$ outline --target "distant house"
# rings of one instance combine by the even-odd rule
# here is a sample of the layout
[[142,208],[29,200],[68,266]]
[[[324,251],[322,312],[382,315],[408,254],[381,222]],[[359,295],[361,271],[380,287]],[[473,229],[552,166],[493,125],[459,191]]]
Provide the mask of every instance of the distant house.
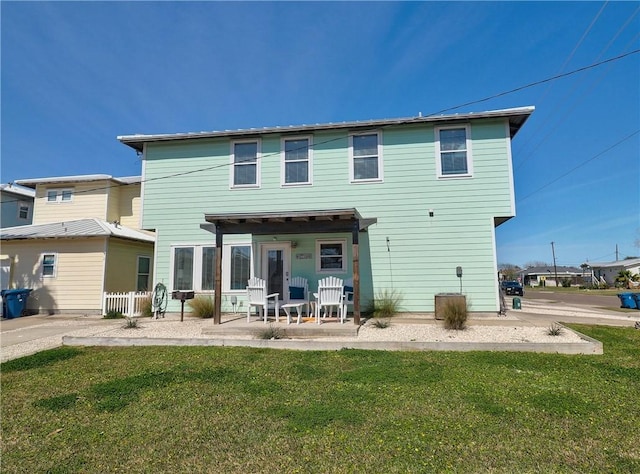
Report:
[[[243,306],[248,278],[258,276],[268,280],[269,293],[278,292],[283,303],[289,299],[288,282],[291,276],[308,278],[310,292],[316,291],[318,280],[329,274],[347,280],[354,278],[354,314],[386,290],[402,295],[402,312],[434,312],[434,294],[463,291],[475,313],[500,311],[494,228],[515,216],[511,141],[535,109],[528,107],[486,112],[410,118],[191,133],[119,136],[119,140],[143,156],[143,229],[157,231],[155,282],[162,282],[171,290],[191,290],[199,294],[215,295],[220,310],[231,311],[233,301]],[[179,310],[179,302],[171,301],[169,310]]]
[[152,273],[155,235],[139,229],[140,215],[140,177],[115,178],[108,175],[87,175],[79,176],[21,180],[18,182],[35,190],[34,224],[2,229],[1,237],[2,249],[0,255],[3,273],[3,287],[34,289],[28,301],[28,309],[35,312],[58,313],[97,313],[101,311],[103,292],[124,292],[150,289]]
[[28,225],[32,223],[33,213],[33,206],[35,193],[33,189],[13,184],[0,184],[0,193],[1,197],[0,204],[0,228]]
[[590,263],[589,265],[593,272],[594,278],[600,281],[603,279],[609,286],[614,286],[616,277],[618,276],[620,272],[628,270],[633,274],[640,274],[640,258],[631,258],[612,262],[600,263]]
[[580,268],[568,266],[535,266],[520,271],[518,275],[524,286],[562,286],[562,282],[569,278],[572,285],[580,285],[591,279],[590,273],[586,273]]

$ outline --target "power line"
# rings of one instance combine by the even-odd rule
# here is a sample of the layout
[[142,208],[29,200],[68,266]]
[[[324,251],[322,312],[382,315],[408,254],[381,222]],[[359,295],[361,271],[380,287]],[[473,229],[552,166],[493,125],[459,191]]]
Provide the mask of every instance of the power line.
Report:
[[518,202],[521,202],[525,200],[544,189],[570,174],[580,168],[603,155],[639,133],[640,133],[640,129],[638,129],[633,132],[620,140],[606,149],[571,169],[553,180],[529,194],[522,198],[518,199]]

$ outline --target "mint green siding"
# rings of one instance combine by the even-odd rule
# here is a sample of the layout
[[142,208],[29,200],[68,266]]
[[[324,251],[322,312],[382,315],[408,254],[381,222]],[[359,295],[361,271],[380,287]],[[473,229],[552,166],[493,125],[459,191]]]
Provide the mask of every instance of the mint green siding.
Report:
[[[355,208],[364,218],[377,218],[377,222],[360,235],[360,268],[363,305],[379,290],[394,289],[402,293],[404,311],[433,312],[434,294],[460,291],[460,281],[456,276],[456,266],[463,266],[463,289],[474,312],[494,312],[498,310],[498,299],[494,228],[494,218],[514,216],[509,129],[506,119],[484,119],[471,122],[473,177],[437,179],[434,124],[388,126],[381,129],[383,182],[349,183],[348,133],[344,130],[319,131],[302,135],[313,135],[312,184],[282,187],[281,182],[281,134],[261,135],[260,188],[231,189],[230,138],[205,138],[167,142],[147,143],[144,155],[143,228],[157,230],[156,281],[169,283],[171,276],[170,259],[171,245],[182,244],[214,243],[214,235],[200,229],[205,213],[211,214]],[[315,272],[315,239],[342,238],[347,240],[349,272],[338,276],[351,278],[351,235],[309,235],[283,236],[281,240],[295,240],[298,244],[291,254],[292,275],[307,276],[313,289],[319,276]],[[225,236],[225,242],[251,242],[251,236]],[[295,259],[295,253],[312,253],[313,259]],[[254,267],[260,256],[254,252]]]

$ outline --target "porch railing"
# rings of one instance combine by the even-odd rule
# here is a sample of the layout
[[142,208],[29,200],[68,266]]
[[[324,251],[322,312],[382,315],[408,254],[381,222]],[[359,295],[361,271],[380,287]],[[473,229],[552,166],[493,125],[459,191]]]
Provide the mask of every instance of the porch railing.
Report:
[[138,316],[142,314],[142,302],[152,294],[149,292],[133,292],[111,293],[103,292],[102,310],[102,314],[106,314],[111,311],[117,311],[128,317]]

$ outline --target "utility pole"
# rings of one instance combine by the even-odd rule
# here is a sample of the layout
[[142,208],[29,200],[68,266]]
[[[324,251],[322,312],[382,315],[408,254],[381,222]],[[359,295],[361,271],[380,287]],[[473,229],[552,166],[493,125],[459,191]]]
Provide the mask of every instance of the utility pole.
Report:
[[555,253],[554,246],[554,242],[552,241],[551,243],[553,259],[554,269],[555,280],[556,288],[558,285],[558,281],[557,270]]
[[615,252],[616,258],[616,263],[619,259],[619,255],[618,244],[616,244]]

